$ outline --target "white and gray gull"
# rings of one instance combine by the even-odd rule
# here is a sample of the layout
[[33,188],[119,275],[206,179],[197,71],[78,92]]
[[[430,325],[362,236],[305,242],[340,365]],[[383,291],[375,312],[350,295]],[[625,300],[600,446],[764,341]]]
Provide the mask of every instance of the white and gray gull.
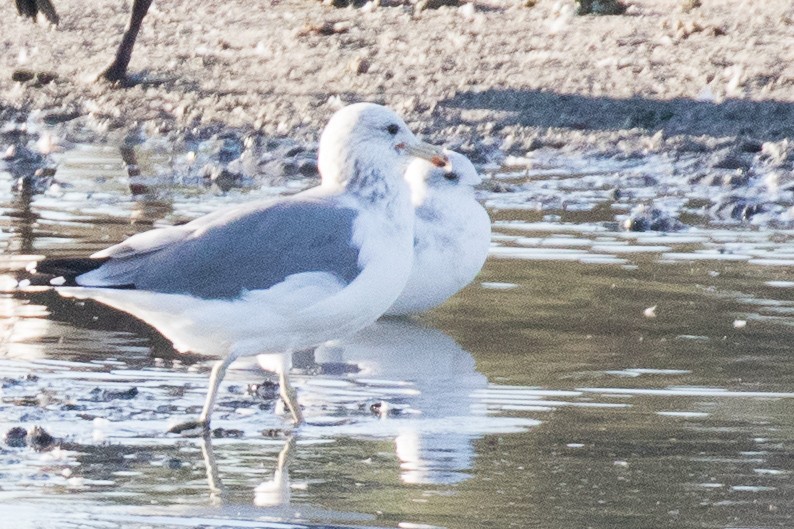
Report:
[[[482,179],[469,159],[460,153],[444,149],[449,163],[443,166],[418,158],[411,162],[405,174],[405,178],[411,189],[411,198],[415,211],[414,244],[414,259],[411,273],[402,293],[385,314],[398,316],[425,312],[441,304],[471,282],[480,271],[486,259],[490,245],[491,225],[487,211],[476,199],[474,187],[481,183]],[[335,174],[323,172],[322,176],[324,184],[333,178]]]
[[[53,281],[62,295],[90,298],[129,313],[153,326],[180,350],[223,357],[213,367],[205,403],[199,419],[172,428],[173,432],[199,427],[207,430],[219,387],[228,366],[239,357],[277,351],[287,354],[352,334],[375,321],[394,303],[408,280],[413,259],[414,211],[408,186],[403,176],[411,157],[423,158],[440,167],[449,163],[443,151],[419,141],[399,116],[383,106],[360,102],[337,111],[320,136],[319,169],[324,178],[321,185],[287,198],[246,204],[210,214],[186,224],[144,232],[84,259],[46,259],[36,264],[36,271],[60,276]],[[287,360],[278,370],[281,394],[297,425],[303,420],[296,396],[287,379]]]
[[480,271],[488,255],[491,237],[491,223],[487,210],[476,200],[474,187],[481,183],[482,179],[469,159],[460,153],[444,150],[450,163],[445,166],[439,166],[422,159],[416,159],[411,162],[405,176],[411,188],[412,202],[415,208],[414,260],[411,273],[402,293],[387,311],[385,315],[406,315],[424,312],[441,304],[471,282]]

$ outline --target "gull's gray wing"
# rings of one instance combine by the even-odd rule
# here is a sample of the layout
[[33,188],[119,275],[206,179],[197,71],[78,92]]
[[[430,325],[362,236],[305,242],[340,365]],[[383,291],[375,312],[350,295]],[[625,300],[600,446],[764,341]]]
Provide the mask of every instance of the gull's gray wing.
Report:
[[327,201],[308,199],[288,200],[243,209],[226,215],[212,214],[210,222],[201,219],[185,225],[144,233],[95,255],[103,265],[75,277],[76,284],[82,286],[133,288],[165,293],[186,294],[204,298],[235,298],[250,290],[267,289],[293,274],[308,272],[328,272],[345,284],[350,282],[359,274],[358,251],[352,240],[357,210],[338,206]]

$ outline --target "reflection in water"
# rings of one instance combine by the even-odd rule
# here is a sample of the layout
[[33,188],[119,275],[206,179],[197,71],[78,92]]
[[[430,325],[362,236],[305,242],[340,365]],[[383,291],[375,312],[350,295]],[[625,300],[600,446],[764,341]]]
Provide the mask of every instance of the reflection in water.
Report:
[[[372,431],[384,430],[394,435],[397,454],[401,463],[401,479],[407,483],[454,483],[466,478],[473,459],[472,441],[479,436],[470,431],[461,431],[453,425],[459,422],[476,422],[484,420],[485,409],[474,400],[473,393],[487,385],[486,377],[476,371],[473,357],[443,332],[407,319],[382,319],[349,339],[324,345],[314,352],[317,364],[345,364],[353,366],[359,371],[351,378],[362,385],[369,385],[377,398],[377,386],[385,388],[381,412],[382,421],[394,423],[390,426],[378,425]],[[399,390],[389,396],[389,390]]]
[[4,215],[8,220],[8,226],[7,230],[10,236],[9,240],[3,242],[3,251],[6,255],[23,254],[30,254],[34,252],[34,225],[38,221],[39,217],[32,207],[32,193],[26,192],[20,192],[15,194],[13,199],[8,203],[8,209]]
[[12,294],[0,293],[0,356],[10,359],[17,359],[21,358],[30,359],[44,357],[46,350],[46,345],[42,340],[48,333],[51,327],[46,308],[40,305],[30,304],[15,298]]
[[[386,320],[351,340],[295,356],[295,379],[310,422],[290,441],[269,437],[283,423],[269,412],[275,402],[246,394],[245,385],[260,380],[261,371],[234,370],[223,387],[215,426],[242,431],[242,437],[204,441],[165,436],[171,418],[197,411],[204,394],[207,362],[178,354],[157,334],[133,318],[94,303],[64,299],[52,292],[10,292],[10,272],[31,260],[20,253],[86,253],[156,224],[180,222],[245,197],[178,189],[141,179],[149,191],[133,198],[116,149],[77,149],[63,154],[54,190],[28,197],[12,194],[0,170],[0,425],[40,426],[67,443],[62,450],[44,453],[0,444],[0,517],[23,527],[129,529],[379,526],[606,528],[669,527],[692,529],[738,527],[791,527],[794,372],[791,361],[793,233],[788,231],[697,228],[674,233],[624,233],[609,228],[617,210],[601,206],[591,211],[506,209],[514,197],[526,206],[526,199],[510,193],[490,194],[498,249],[475,284],[423,318],[445,332],[412,321]],[[546,179],[555,198],[569,195],[561,190],[569,170]],[[138,155],[143,174],[165,179],[170,173],[145,167],[155,158]],[[610,191],[596,185],[592,204],[600,204]],[[266,187],[261,197],[284,191]],[[369,410],[380,402],[382,418]]]
[[[288,469],[295,443],[294,437],[290,435],[286,440],[278,456],[272,479],[261,482],[254,489],[253,505],[269,508],[287,506],[290,502],[290,483]],[[206,471],[208,486],[212,497],[222,504],[227,498],[227,491],[222,482],[218,465],[212,445],[212,440],[209,433],[205,433],[200,439],[201,451]]]
[[225,490],[221,481],[215,456],[212,446],[209,433],[206,431],[200,439],[202,455],[204,462],[209,490],[211,495],[222,500],[225,494]]
[[285,443],[279,454],[276,467],[273,474],[273,478],[259,484],[254,490],[254,505],[261,507],[270,507],[286,505],[290,503],[290,484],[288,470],[291,454],[295,444],[294,437],[290,436]]

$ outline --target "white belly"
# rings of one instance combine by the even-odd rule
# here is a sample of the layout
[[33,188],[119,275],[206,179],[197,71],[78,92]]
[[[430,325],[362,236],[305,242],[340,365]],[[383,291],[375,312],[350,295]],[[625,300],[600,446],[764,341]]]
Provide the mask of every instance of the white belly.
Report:
[[345,337],[372,323],[388,308],[401,292],[410,271],[413,251],[410,228],[385,230],[375,222],[367,221],[354,233],[361,238],[362,272],[349,284],[345,285],[332,275],[322,272],[295,274],[269,289],[251,291],[237,299],[203,299],[181,294],[166,294],[140,290],[76,287],[65,287],[58,289],[61,294],[72,297],[90,298],[131,314],[149,324],[171,341],[178,350],[201,354],[245,356],[268,352],[280,352],[310,347],[328,340]]

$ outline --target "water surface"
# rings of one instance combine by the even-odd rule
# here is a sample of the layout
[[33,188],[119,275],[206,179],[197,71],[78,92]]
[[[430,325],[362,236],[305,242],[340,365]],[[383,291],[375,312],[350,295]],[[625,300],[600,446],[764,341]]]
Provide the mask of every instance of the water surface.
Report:
[[[40,425],[61,441],[61,449],[43,452],[0,445],[0,513],[19,527],[88,528],[145,527],[504,527],[695,528],[790,527],[794,525],[794,371],[790,359],[794,303],[793,232],[695,221],[686,229],[672,233],[620,231],[615,215],[642,200],[640,174],[673,174],[664,160],[595,163],[540,161],[495,177],[517,187],[513,193],[483,193],[495,223],[493,252],[477,281],[437,310],[413,320],[384,320],[354,338],[295,355],[293,375],[309,424],[292,436],[278,402],[264,388],[257,394],[246,389],[269,378],[254,362],[242,363],[225,380],[213,424],[238,436],[205,441],[165,435],[168,425],[199,412],[212,359],[176,354],[161,337],[133,318],[89,301],[66,299],[49,290],[14,291],[11,276],[36,255],[87,254],[152,226],[182,222],[226,204],[296,191],[311,181],[223,192],[164,177],[167,159],[143,152],[139,158],[145,185],[132,185],[116,148],[79,146],[60,156],[57,184],[41,195],[13,192],[11,174],[0,172],[0,357],[2,434],[12,427]],[[388,411],[380,418],[371,411],[373,403]],[[617,185],[630,190],[621,197],[610,191]]]

